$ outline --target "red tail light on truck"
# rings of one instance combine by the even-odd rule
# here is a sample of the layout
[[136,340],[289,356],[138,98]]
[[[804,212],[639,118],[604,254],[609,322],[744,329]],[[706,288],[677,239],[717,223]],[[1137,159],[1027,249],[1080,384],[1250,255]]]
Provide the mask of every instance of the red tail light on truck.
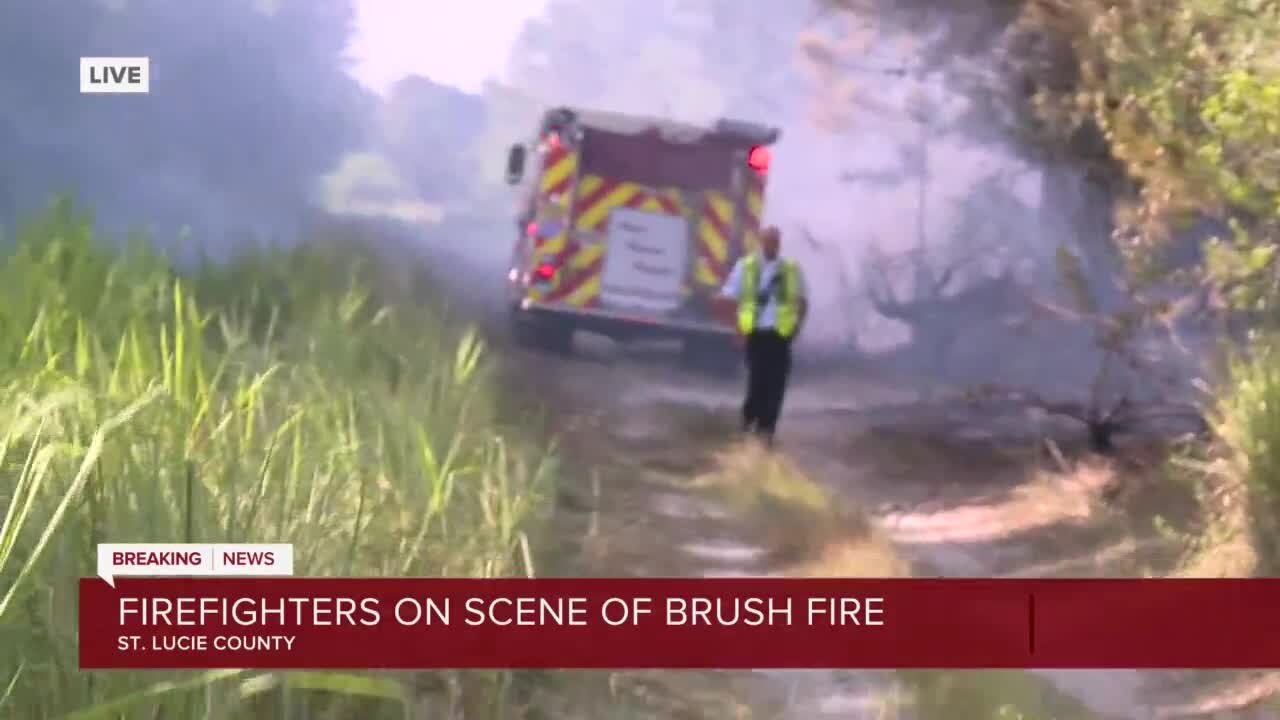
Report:
[[549,282],[554,278],[557,270],[556,266],[551,263],[545,262],[538,265],[535,270],[534,275],[537,280]]

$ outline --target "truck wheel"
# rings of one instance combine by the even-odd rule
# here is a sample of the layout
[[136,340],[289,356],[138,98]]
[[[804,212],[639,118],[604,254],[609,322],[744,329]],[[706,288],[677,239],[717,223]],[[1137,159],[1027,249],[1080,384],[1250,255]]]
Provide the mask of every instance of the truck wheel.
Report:
[[692,370],[728,380],[737,377],[743,369],[744,363],[741,351],[728,338],[686,338],[682,344],[682,359],[685,366]]
[[568,355],[572,353],[573,348],[574,328],[570,323],[561,321],[552,321],[541,324],[538,331],[539,336],[538,343],[541,348],[551,353]]
[[535,343],[535,334],[530,321],[518,307],[513,305],[509,311],[509,327],[512,338],[520,348],[532,348]]
[[571,324],[553,319],[534,318],[514,306],[511,311],[511,331],[517,345],[524,348],[559,354],[571,353],[574,330]]

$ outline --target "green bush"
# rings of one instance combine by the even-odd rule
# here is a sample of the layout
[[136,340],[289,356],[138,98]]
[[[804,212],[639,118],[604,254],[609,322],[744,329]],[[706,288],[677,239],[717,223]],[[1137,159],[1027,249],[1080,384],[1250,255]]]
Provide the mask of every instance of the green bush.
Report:
[[291,542],[297,547],[296,571],[306,575],[499,576],[532,572],[529,538],[546,507],[553,466],[543,450],[502,426],[499,390],[481,339],[395,291],[368,253],[337,244],[248,254],[229,264],[181,274],[142,242],[120,250],[94,238],[89,218],[63,200],[19,229],[12,249],[0,263],[0,508],[7,508],[0,531],[0,717],[62,717],[292,717],[356,702],[366,717],[403,717],[410,698],[402,683],[388,675],[80,672],[77,668],[77,579],[95,574],[94,547],[99,542]]
[[1215,410],[1211,415],[1215,431],[1224,451],[1221,467],[1231,481],[1239,483],[1246,491],[1249,509],[1249,524],[1252,529],[1252,542],[1257,553],[1263,574],[1272,574],[1280,565],[1280,338],[1256,340],[1249,355],[1237,357],[1231,364],[1227,383],[1217,397]]

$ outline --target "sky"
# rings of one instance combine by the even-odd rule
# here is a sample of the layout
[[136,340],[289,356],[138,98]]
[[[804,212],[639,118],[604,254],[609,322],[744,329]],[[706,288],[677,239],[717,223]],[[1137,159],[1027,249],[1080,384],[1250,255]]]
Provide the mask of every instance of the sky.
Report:
[[385,92],[394,82],[409,74],[423,75],[434,81],[471,92],[478,92],[485,80],[501,74],[510,48],[524,21],[541,13],[545,0],[365,0],[355,0],[357,12],[357,30],[349,52],[354,62],[353,74],[365,85],[378,92]]

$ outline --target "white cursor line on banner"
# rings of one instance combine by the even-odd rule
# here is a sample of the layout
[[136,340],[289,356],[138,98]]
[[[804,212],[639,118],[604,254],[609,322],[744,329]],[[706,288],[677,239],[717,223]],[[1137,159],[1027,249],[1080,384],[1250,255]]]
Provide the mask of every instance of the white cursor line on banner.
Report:
[[114,588],[116,576],[166,577],[225,576],[291,576],[293,572],[293,549],[291,544],[214,544],[108,543],[97,546],[97,575]]

